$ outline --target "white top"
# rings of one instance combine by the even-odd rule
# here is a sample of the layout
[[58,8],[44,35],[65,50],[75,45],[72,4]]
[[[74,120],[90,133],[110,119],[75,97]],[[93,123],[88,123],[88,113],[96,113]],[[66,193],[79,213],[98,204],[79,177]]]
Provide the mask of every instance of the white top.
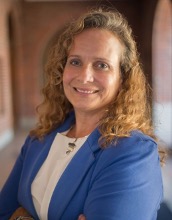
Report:
[[[48,210],[50,201],[54,190],[62,174],[69,163],[73,157],[86,140],[88,136],[82,138],[78,138],[75,142],[75,138],[70,138],[64,135],[64,132],[63,134],[57,133],[57,134],[53,142],[48,155],[45,161],[41,167],[34,180],[31,187],[31,192],[34,205],[38,215],[41,220],[47,220],[48,218]],[[69,142],[72,143],[76,142],[75,143],[76,146],[73,151],[68,154],[66,154],[68,147]]]

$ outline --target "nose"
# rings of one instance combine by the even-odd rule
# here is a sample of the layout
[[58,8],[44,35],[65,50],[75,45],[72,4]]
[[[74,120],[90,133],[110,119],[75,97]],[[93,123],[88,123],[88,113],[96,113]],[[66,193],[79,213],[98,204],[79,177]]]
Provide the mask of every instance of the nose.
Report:
[[89,66],[83,66],[80,70],[77,78],[78,80],[79,81],[83,84],[85,84],[89,82],[93,82],[94,80],[94,73],[93,69]]

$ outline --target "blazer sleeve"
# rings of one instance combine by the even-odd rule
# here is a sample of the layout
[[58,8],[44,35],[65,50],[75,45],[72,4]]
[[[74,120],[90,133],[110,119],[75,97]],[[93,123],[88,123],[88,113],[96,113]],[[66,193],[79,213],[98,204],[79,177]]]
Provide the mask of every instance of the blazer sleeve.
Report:
[[23,163],[24,156],[27,150],[27,146],[29,141],[29,137],[28,137],[25,142],[18,157],[12,170],[9,176],[0,193],[0,219],[3,220],[8,220],[9,218],[12,214],[20,205],[18,202],[18,189],[21,175],[22,171]]
[[131,146],[125,146],[125,143],[118,147],[110,147],[103,152],[97,164],[90,187],[89,193],[85,203],[84,213],[87,220],[131,220],[155,220],[157,216],[157,211],[159,208],[162,197],[162,186],[161,171],[157,148],[156,143],[150,140],[133,142]]

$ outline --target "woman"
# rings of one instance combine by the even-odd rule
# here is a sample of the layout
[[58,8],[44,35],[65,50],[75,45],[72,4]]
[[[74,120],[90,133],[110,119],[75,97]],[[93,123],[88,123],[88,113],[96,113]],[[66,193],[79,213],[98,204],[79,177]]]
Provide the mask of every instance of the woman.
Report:
[[131,29],[120,13],[98,9],[87,13],[71,24],[62,34],[50,55],[46,70],[46,84],[43,90],[44,102],[38,107],[39,119],[38,125],[28,136],[17,161],[1,193],[0,200],[0,219],[4,220],[9,218],[18,207],[23,206],[35,219],[62,220],[75,220],[79,219],[94,220],[155,220],[162,198],[162,183],[159,154],[152,127],[150,113],[148,85],[138,59],[136,44],[133,38]]

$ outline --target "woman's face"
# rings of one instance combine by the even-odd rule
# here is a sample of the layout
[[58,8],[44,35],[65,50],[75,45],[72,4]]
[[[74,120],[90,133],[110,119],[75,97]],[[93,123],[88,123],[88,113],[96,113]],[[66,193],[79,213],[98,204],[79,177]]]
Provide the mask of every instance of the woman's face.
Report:
[[74,41],[68,55],[67,63],[66,64],[63,75],[63,81],[64,91],[66,96],[69,101],[73,106],[75,111],[79,112],[90,113],[102,114],[107,105],[115,98],[118,92],[121,83],[120,70],[120,58],[122,53],[123,47],[119,40],[110,32],[106,30],[100,29],[88,29],[79,34],[75,36]]

